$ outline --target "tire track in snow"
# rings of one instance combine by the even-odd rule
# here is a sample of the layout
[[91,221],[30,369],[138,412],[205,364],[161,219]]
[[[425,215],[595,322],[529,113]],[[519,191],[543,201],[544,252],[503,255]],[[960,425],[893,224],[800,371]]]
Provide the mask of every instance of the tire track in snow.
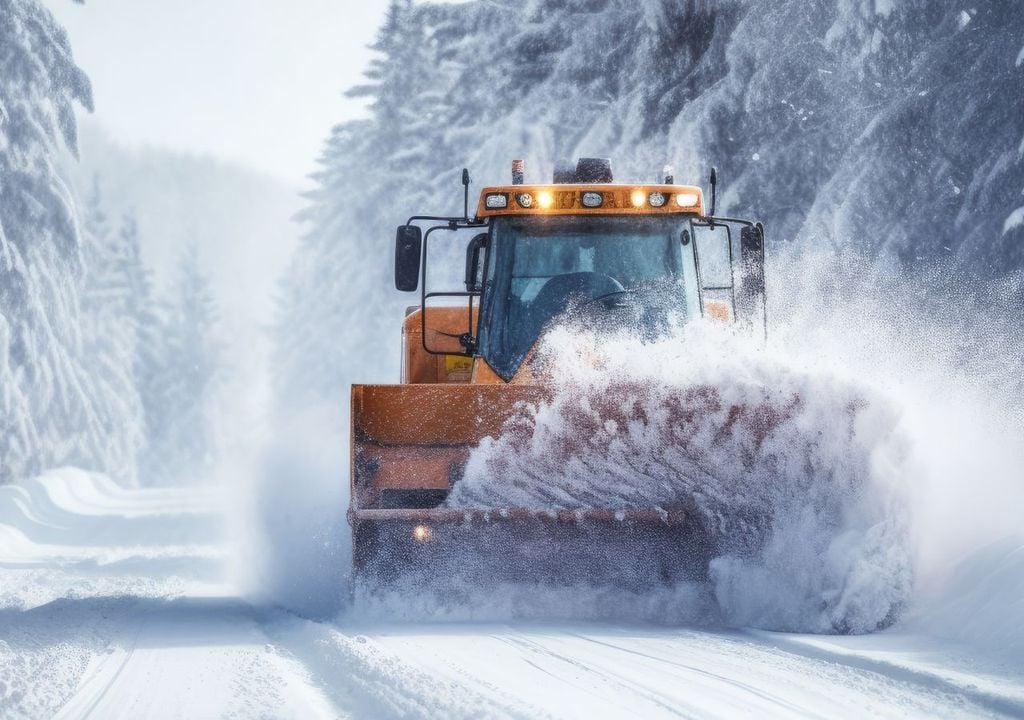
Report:
[[[584,662],[573,657],[555,652],[534,641],[521,637],[495,637],[500,641],[516,647],[549,657],[583,672],[599,678],[606,683],[613,684],[638,696],[671,715],[678,717],[697,717],[697,709],[688,706],[684,709],[670,704],[654,693],[650,692],[641,684],[630,681],[619,674],[603,671],[591,664]],[[542,668],[537,664],[524,658],[524,661],[554,677],[564,679]],[[629,711],[624,706],[622,711]]]
[[637,651],[619,646],[613,643],[576,633],[571,635],[587,642],[599,644],[611,649],[669,665],[687,672],[702,676],[710,680],[715,681],[749,694],[769,704],[791,712],[803,714],[808,717],[814,716],[807,708],[798,706],[777,695],[765,692],[746,682],[726,675],[650,653]]
[[[378,718],[508,718],[512,720],[540,720],[551,716],[522,696],[517,696],[498,686],[467,674],[457,678],[422,669],[422,657],[395,654],[371,635],[348,634],[340,628],[294,617],[265,625],[265,630],[276,644],[303,663],[310,674],[336,706],[343,708],[355,717]],[[439,661],[440,656],[429,659]]]
[[[922,715],[947,717],[1022,716],[1016,705],[992,701],[993,697],[975,692],[963,692],[964,686],[936,684],[930,674],[908,672],[901,666],[883,662],[861,662],[866,658],[839,652],[803,652],[804,644],[796,640],[783,640],[782,646],[768,641],[776,639],[776,634],[752,632],[712,632],[678,631],[688,639],[683,648],[724,657],[733,653],[739,661],[739,672],[745,671],[746,679],[730,676],[719,670],[709,671],[717,666],[714,660],[706,660],[704,667],[683,663],[653,648],[671,644],[671,635],[646,645],[642,651],[603,639],[574,634],[579,638],[636,656],[674,665],[749,692],[801,717],[830,717],[839,712],[844,695],[861,695],[868,703],[861,709],[866,714],[872,711],[870,705],[883,701],[890,709],[881,708],[883,716],[915,708]],[[810,684],[817,683],[824,694],[832,695],[829,702],[816,701],[814,705],[795,704],[784,699],[778,690],[799,679],[802,674]],[[770,692],[751,684],[764,668],[768,668],[776,683]],[[787,696],[800,698],[800,694],[786,692]]]
[[302,664],[270,645],[254,608],[237,598],[187,598],[175,600],[134,601],[103,610],[118,632],[109,642],[120,647],[108,656],[93,660],[74,693],[62,706],[56,717],[60,720],[96,718],[187,717],[227,717],[328,718],[346,717],[343,709],[332,706],[325,695],[311,683]]
[[[961,718],[1020,716],[1011,709],[976,702],[969,696],[829,658],[818,659],[787,651],[744,632],[593,626],[500,626],[475,624],[361,627],[358,639],[333,629],[342,645],[371,647],[376,664],[389,667],[388,680],[402,686],[403,695],[430,693],[455,681],[454,688],[472,687],[487,694],[489,686],[501,688],[504,696],[529,701],[552,717],[730,718],[742,715],[771,718],[883,717],[906,716]],[[391,710],[410,717],[467,716],[465,707],[453,714],[443,701],[435,705],[413,702]]]
[[975,684],[960,682],[941,675],[937,672],[914,668],[904,664],[876,657],[872,657],[856,651],[834,650],[794,638],[790,638],[778,633],[748,631],[749,636],[770,646],[775,646],[786,652],[812,660],[841,665],[877,674],[910,685],[915,685],[931,693],[937,691],[950,696],[959,696],[991,712],[1016,718],[1024,718],[1024,697],[1013,697],[980,688]]
[[[519,637],[507,639],[511,642],[527,646],[614,683],[624,690],[647,701],[671,716],[697,718],[708,717],[707,708],[686,701],[670,690],[686,685],[686,678],[674,672],[671,681],[656,688],[651,673],[642,673],[644,680],[632,680],[624,670],[628,668],[636,672],[637,666],[629,660],[621,661],[613,656],[610,662],[589,652],[580,652],[574,655],[555,651],[537,642]],[[569,638],[600,646],[604,650],[613,650],[613,655],[628,654],[643,658],[650,663],[668,666],[676,670],[752,695],[760,702],[759,713],[772,717],[777,716],[779,712],[796,717],[821,717],[805,707],[797,706],[776,695],[762,691],[738,679],[703,668],[623,647],[576,632],[569,631],[563,635],[549,638],[558,641]],[[646,713],[637,713],[634,705],[632,713],[645,718]],[[754,704],[743,703],[749,711]]]
[[[54,717],[54,720],[68,720],[72,718],[90,718],[95,710],[118,680],[133,656],[141,629],[141,625],[136,630],[134,640],[126,650],[114,651],[95,660],[79,682],[79,689]],[[111,670],[110,666],[116,662],[116,666]],[[116,661],[113,654],[117,654]]]

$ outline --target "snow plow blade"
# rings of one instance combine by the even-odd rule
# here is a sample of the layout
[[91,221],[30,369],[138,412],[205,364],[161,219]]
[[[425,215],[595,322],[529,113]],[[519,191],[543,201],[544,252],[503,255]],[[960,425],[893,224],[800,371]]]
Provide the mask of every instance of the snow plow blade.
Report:
[[353,530],[353,566],[357,575],[391,582],[410,575],[433,580],[457,577],[464,581],[474,576],[486,580],[579,582],[609,581],[633,584],[701,577],[706,570],[706,548],[686,508],[605,508],[563,509],[447,507],[444,503],[453,484],[459,481],[472,448],[487,436],[497,436],[521,403],[537,402],[546,396],[542,387],[515,385],[448,385],[355,385],[352,389],[352,450],[350,523]]

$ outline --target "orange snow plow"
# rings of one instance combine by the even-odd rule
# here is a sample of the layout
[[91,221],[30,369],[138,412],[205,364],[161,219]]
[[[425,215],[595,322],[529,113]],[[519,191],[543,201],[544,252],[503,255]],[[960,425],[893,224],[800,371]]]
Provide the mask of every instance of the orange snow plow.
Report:
[[[608,317],[627,312],[640,327],[655,326],[666,312],[759,326],[764,317],[763,230],[757,223],[713,216],[716,176],[712,171],[712,211],[706,212],[701,188],[675,184],[667,168],[663,184],[614,185],[608,161],[583,159],[576,167],[557,170],[554,184],[524,185],[520,160],[513,164],[513,185],[484,188],[474,219],[469,217],[468,173],[462,173],[467,203],[463,217],[415,216],[397,230],[395,280],[398,291],[420,291],[420,305],[409,309],[403,323],[402,383],[351,387],[351,497],[348,517],[353,529],[353,565],[357,574],[388,580],[417,567],[433,578],[463,573],[471,566],[487,577],[591,577],[597,564],[615,568],[614,575],[630,578],[639,570],[663,579],[701,574],[705,551],[697,522],[685,507],[453,507],[447,500],[482,440],[499,437],[524,409],[544,402],[552,392],[534,356],[539,338],[569,310]],[[470,236],[467,242],[453,244],[460,260],[458,275],[451,274],[452,245],[431,247],[437,233],[446,239]],[[458,290],[434,290],[435,275]],[[647,551],[654,540],[670,549],[666,554]]]

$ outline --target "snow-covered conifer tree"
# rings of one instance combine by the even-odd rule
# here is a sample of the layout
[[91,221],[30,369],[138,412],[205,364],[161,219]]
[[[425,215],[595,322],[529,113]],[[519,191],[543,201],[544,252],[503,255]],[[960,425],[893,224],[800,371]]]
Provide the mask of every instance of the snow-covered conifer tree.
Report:
[[[335,128],[324,149],[316,179],[318,187],[308,195],[312,205],[301,215],[310,228],[294,261],[291,279],[284,284],[276,357],[280,400],[302,407],[312,399],[337,396],[355,368],[350,347],[386,359],[369,367],[360,361],[358,366],[382,380],[393,366],[393,358],[384,354],[390,343],[375,330],[394,316],[404,299],[380,294],[389,285],[392,270],[387,256],[398,214],[429,200],[431,190],[421,182],[426,168],[446,166],[445,93],[451,82],[439,53],[438,39],[431,35],[410,0],[393,0],[374,47],[378,54],[368,70],[366,83],[350,91],[350,95],[368,98],[372,121],[352,121]],[[456,195],[458,178],[453,172],[449,179]]]
[[217,314],[207,278],[202,274],[197,247],[190,245],[182,251],[177,277],[163,306],[159,337],[146,338],[140,379],[146,416],[148,446],[143,457],[141,474],[145,483],[189,482],[200,480],[213,461],[209,417],[209,401],[219,374],[220,345],[216,337]]
[[[87,371],[86,383],[102,428],[100,455],[101,468],[119,479],[134,480],[137,454],[143,439],[142,407],[136,380],[135,367],[139,346],[138,310],[144,277],[134,223],[129,217],[124,227],[115,232],[110,226],[103,208],[98,177],[85,209],[81,303],[82,361]],[[89,464],[93,457],[75,460],[80,464]]]
[[75,102],[91,109],[91,89],[86,75],[75,65],[66,35],[38,0],[0,0],[0,483],[31,474],[78,456],[99,463],[104,427],[88,391],[87,374],[80,360],[82,347],[78,321],[79,233],[72,195],[60,175],[56,159],[61,145],[76,148]]

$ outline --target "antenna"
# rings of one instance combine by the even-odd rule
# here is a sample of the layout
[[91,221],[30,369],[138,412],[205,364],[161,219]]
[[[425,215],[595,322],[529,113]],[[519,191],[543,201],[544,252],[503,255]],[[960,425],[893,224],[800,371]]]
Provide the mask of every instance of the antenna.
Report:
[[468,211],[469,203],[469,195],[470,175],[468,169],[464,168],[462,172],[462,182],[464,189],[464,220],[469,221]]
[[715,167],[712,167],[710,177],[711,199],[710,213],[708,214],[713,218],[715,214],[716,202],[717,174],[717,171]]

